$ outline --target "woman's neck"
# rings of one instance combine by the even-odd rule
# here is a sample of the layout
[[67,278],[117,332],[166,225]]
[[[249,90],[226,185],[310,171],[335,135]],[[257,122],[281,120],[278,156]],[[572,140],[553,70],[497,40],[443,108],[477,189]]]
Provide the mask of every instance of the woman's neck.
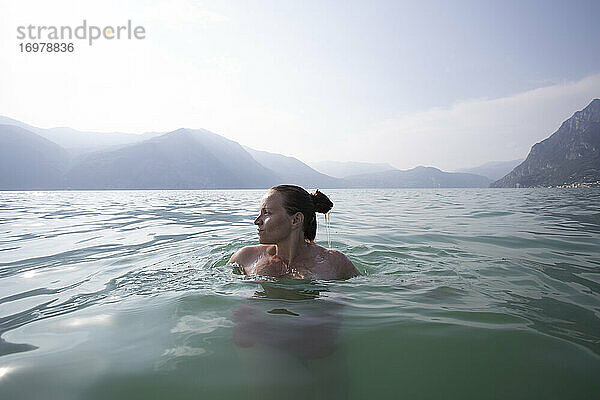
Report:
[[283,258],[287,261],[289,265],[293,265],[297,260],[302,258],[302,257],[308,249],[308,244],[305,240],[303,236],[292,237],[292,234],[288,239],[282,242],[276,244],[276,255],[277,255]]

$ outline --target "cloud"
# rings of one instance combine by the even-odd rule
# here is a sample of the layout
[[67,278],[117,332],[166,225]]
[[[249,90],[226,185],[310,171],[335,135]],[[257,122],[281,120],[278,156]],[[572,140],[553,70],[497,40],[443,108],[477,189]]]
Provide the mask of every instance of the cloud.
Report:
[[342,153],[346,153],[350,159],[365,159],[365,155],[378,154],[378,160],[390,162],[398,168],[411,168],[417,165],[430,165],[449,170],[477,165],[490,161],[523,158],[527,155],[532,145],[544,139],[557,130],[562,122],[589,104],[591,100],[600,96],[600,74],[595,74],[576,82],[561,83],[497,99],[476,99],[458,102],[449,107],[435,108],[382,121],[349,141]]

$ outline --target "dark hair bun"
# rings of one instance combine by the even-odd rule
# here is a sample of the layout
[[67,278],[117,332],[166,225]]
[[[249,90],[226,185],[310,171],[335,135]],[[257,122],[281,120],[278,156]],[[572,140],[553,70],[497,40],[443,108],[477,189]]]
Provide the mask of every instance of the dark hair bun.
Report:
[[330,211],[333,206],[333,202],[324,194],[317,189],[315,193],[311,194],[312,200],[315,207],[315,211],[321,213],[326,213]]

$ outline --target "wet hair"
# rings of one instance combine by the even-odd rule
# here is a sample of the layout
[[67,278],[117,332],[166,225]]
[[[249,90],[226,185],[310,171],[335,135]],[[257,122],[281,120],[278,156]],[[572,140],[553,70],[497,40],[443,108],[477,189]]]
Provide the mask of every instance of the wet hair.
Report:
[[278,185],[269,190],[279,193],[283,199],[283,206],[290,215],[300,212],[304,215],[303,229],[305,241],[313,242],[316,235],[317,225],[316,212],[327,214],[334,205],[328,197],[317,189],[314,193],[310,194],[304,189],[298,186],[292,185]]

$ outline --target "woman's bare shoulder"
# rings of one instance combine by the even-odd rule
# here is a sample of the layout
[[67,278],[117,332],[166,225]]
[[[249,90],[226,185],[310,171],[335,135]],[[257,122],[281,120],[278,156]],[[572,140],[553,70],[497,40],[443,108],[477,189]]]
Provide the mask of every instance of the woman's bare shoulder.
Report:
[[321,253],[322,257],[326,260],[326,264],[329,265],[332,271],[336,277],[334,279],[346,279],[357,276],[361,275],[357,268],[356,268],[352,262],[345,254],[338,250],[334,249],[329,249],[319,246],[319,250]]
[[271,245],[257,245],[253,246],[247,246],[240,249],[233,254],[227,263],[237,263],[244,267],[254,263],[261,256],[271,254],[275,254],[275,246]]

